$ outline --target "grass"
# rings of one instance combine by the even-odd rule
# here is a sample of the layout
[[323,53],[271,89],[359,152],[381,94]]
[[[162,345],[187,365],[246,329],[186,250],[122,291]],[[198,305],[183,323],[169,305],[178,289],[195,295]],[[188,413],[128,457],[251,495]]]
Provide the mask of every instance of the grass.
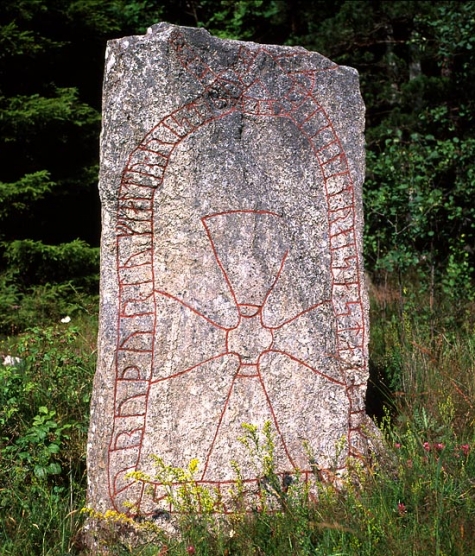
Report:
[[[343,490],[319,483],[317,496],[311,496],[296,482],[279,495],[266,494],[277,510],[256,509],[253,513],[238,512],[218,520],[211,514],[186,513],[179,517],[180,536],[170,539],[147,523],[151,541],[135,549],[127,545],[128,520],[120,521],[125,534],[123,542],[109,538],[108,554],[171,556],[195,554],[199,556],[344,555],[475,555],[475,432],[475,327],[471,307],[450,299],[428,311],[421,294],[401,300],[391,292],[373,291],[371,358],[372,387],[368,402],[385,436],[388,452],[373,463],[367,473],[354,469],[359,481],[348,480]],[[57,321],[2,340],[0,353],[21,358],[17,366],[0,366],[0,555],[17,556],[26,554],[56,556],[81,553],[79,538],[85,494],[85,448],[95,355],[96,318],[92,312],[77,310],[69,324]]]

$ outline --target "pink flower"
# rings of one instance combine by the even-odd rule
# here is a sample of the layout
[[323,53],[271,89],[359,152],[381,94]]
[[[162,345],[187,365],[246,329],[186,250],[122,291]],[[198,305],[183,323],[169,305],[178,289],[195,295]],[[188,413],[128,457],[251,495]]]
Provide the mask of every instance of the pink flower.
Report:
[[435,447],[437,451],[442,451],[444,449],[445,445],[442,443],[437,443],[436,442]]
[[402,516],[406,514],[407,513],[407,509],[404,503],[400,502],[399,501],[397,507],[399,515]]
[[188,554],[192,556],[196,554],[196,550],[194,546],[193,545],[189,545],[186,549],[187,553]]
[[394,444],[394,446],[396,449],[400,449],[401,447],[401,443],[397,442]]
[[427,441],[423,443],[423,447],[425,451],[429,451],[431,450],[431,446],[429,442],[427,442]]
[[470,451],[470,447],[469,444],[464,444],[460,446],[461,451],[462,451],[465,456],[469,456],[468,455]]

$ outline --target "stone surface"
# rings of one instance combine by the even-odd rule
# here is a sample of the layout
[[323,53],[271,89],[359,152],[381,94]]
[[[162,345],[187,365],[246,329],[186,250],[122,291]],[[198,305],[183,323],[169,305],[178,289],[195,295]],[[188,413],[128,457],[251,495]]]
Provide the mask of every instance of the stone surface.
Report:
[[137,469],[153,475],[152,454],[173,466],[186,467],[191,458],[199,458],[198,482],[224,490],[236,479],[230,461],[238,462],[251,491],[260,475],[239,439],[243,423],[272,424],[279,473],[300,470],[304,478],[311,475],[310,452],[323,476],[344,470],[349,458],[366,456],[369,421],[364,411],[367,371],[368,322],[361,254],[364,108],[359,92],[357,72],[304,49],[214,39],[204,30],[158,24],[144,36],[129,37],[108,43],[104,89],[100,190],[103,212],[101,305],[98,366],[95,379],[88,449],[89,505],[102,512],[111,509],[127,512],[127,502],[136,503],[145,515],[161,504],[159,483],[152,498],[126,474]]

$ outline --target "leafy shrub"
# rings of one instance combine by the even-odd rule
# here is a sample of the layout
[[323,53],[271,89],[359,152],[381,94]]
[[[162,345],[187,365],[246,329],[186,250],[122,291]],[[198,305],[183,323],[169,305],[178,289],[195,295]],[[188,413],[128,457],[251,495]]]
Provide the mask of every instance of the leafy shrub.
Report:
[[40,241],[28,240],[17,240],[9,243],[5,248],[4,256],[8,269],[8,274],[21,284],[28,286],[35,284],[43,285],[49,283],[56,284],[70,282],[77,286],[96,286],[99,263],[99,249],[90,247],[84,241],[78,240],[58,245],[46,245]]
[[80,328],[63,323],[45,328],[32,328],[19,337],[2,345],[3,351],[14,355],[4,360],[14,364],[0,365],[0,457],[2,464],[0,468],[0,511],[5,518],[0,521],[0,554],[46,554],[48,545],[63,554],[71,548],[72,537],[78,525],[77,508],[83,502],[85,483],[85,445],[94,362],[94,320],[89,317],[84,334]]

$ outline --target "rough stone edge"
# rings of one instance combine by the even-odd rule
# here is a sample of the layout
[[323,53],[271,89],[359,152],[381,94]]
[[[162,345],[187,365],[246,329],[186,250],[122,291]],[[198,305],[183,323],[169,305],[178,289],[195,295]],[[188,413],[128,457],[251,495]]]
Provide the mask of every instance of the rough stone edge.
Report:
[[[103,233],[101,241],[101,279],[115,285],[115,291],[101,292],[100,311],[100,324],[98,336],[98,362],[94,382],[94,392],[105,391],[102,387],[107,381],[109,374],[114,372],[114,359],[101,345],[108,347],[115,342],[107,337],[112,327],[106,325],[107,319],[102,318],[106,313],[117,314],[118,285],[115,268],[116,249],[115,242]],[[175,27],[196,36],[202,36],[205,40],[222,41],[203,28],[181,27],[165,23],[158,23],[149,28],[145,35],[135,35],[109,41],[107,45],[103,92],[104,105],[107,109],[107,97],[110,93],[111,86],[108,80],[111,58],[127,44],[126,48],[146,43],[152,39],[166,44],[167,36]],[[363,208],[362,187],[364,180],[364,147],[357,149],[337,124],[336,131],[342,141],[345,152],[353,154],[347,157],[351,176],[354,184],[356,225],[358,250],[362,254],[363,242]],[[117,190],[120,183],[120,172],[116,172],[115,179],[105,172],[101,160],[100,192],[102,207],[103,229],[115,229],[113,213],[116,201],[105,184],[117,183]],[[106,554],[93,539],[96,534],[104,530],[104,520],[90,518],[85,525],[82,537],[86,547],[94,554]],[[102,442],[102,453],[97,453],[98,437],[108,438],[107,431],[95,431],[91,425],[88,438],[88,469],[92,435],[96,446],[95,465],[106,469],[108,457],[108,442]],[[136,130],[132,137],[121,146],[121,156],[123,163],[115,163],[114,168],[123,167],[132,149],[139,144],[151,123],[142,126],[142,130]],[[365,111],[358,85],[355,85],[353,98],[355,121],[359,122],[357,133],[362,134],[361,145],[364,145],[364,117]],[[328,77],[334,82],[332,87],[337,89],[350,77],[359,81],[357,69],[345,66],[338,66],[337,71]],[[368,451],[377,453],[382,450],[379,430],[368,416],[367,428],[369,434]],[[369,301],[363,266],[363,258],[361,257],[360,277],[362,281],[361,297],[366,330],[369,330]],[[265,45],[265,48],[292,51],[299,50],[316,60],[330,61],[320,54],[303,48],[277,45]],[[333,116],[338,110],[338,106],[325,105],[331,120],[338,123],[340,118]],[[96,411],[100,410],[109,404],[98,395]],[[368,353],[369,333],[365,341],[364,352]],[[128,523],[126,538],[134,534]],[[243,41],[226,39],[226,42],[239,44]],[[101,145],[104,143],[104,127],[101,133]],[[263,46],[257,43],[245,42],[249,45]],[[105,513],[108,508],[104,507],[97,510]],[[360,156],[355,154],[358,150],[362,151]],[[104,151],[101,146],[101,158]],[[369,373],[366,368],[366,374],[369,379]],[[94,416],[91,412],[91,423]],[[120,537],[120,526],[117,531]],[[88,483],[88,499],[90,487]]]

